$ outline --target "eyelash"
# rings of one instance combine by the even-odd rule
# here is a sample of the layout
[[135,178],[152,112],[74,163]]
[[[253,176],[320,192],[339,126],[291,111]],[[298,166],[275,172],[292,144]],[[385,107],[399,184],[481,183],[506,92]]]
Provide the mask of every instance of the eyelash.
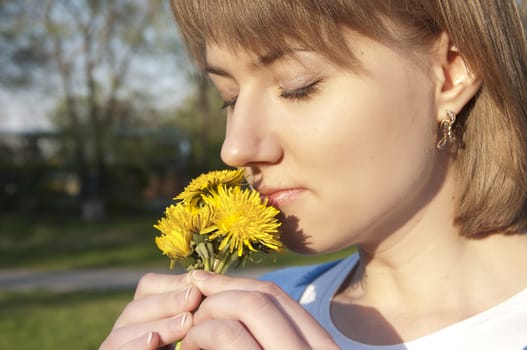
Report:
[[221,107],[222,110],[225,109],[232,107],[235,105],[237,98],[237,96],[231,99],[227,100],[224,101]]
[[[319,84],[322,80],[317,80],[307,85],[296,89],[286,90],[288,89],[280,88],[281,90],[280,97],[290,100],[295,100],[297,101],[306,100],[319,91]],[[224,101],[220,109],[226,109],[234,106],[237,100],[237,96],[233,98]]]
[[295,89],[288,90],[281,88],[282,91],[280,95],[281,97],[292,100],[305,100],[309,98],[313,95],[318,92],[319,88],[319,84],[321,80],[317,80],[305,86]]

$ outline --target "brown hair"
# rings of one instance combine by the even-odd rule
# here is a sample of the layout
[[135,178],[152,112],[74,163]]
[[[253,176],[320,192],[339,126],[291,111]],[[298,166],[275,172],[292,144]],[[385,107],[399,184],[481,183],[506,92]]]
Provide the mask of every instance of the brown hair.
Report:
[[293,42],[323,54],[336,63],[348,65],[356,61],[345,43],[342,27],[347,27],[385,44],[417,51],[428,48],[441,32],[445,32],[459,49],[472,72],[483,82],[479,92],[459,115],[463,131],[463,147],[457,150],[457,161],[460,174],[459,200],[457,204],[455,221],[463,234],[468,236],[496,232],[512,233],[526,229],[527,222],[527,43],[515,0],[322,0],[171,0],[171,6],[188,50],[202,68],[205,63],[205,42],[214,42],[233,47],[241,47],[259,53],[284,50]]

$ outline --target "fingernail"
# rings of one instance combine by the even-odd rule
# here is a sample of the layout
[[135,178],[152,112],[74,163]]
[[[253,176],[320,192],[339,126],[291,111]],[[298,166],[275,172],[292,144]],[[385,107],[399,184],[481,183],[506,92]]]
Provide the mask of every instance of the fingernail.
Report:
[[193,287],[189,287],[189,289],[188,287],[185,293],[185,302],[188,302],[192,288]]
[[206,280],[213,276],[213,273],[207,271],[201,270],[194,270],[191,275],[193,280],[200,281]]
[[147,341],[147,345],[150,345],[152,342],[153,336],[153,332],[149,332],[148,335]]
[[171,324],[175,326],[176,328],[181,329],[184,327],[188,313],[184,313],[178,315],[173,318]]
[[187,316],[188,316],[188,313],[185,313],[181,318],[180,324],[180,328],[183,328],[185,324]]

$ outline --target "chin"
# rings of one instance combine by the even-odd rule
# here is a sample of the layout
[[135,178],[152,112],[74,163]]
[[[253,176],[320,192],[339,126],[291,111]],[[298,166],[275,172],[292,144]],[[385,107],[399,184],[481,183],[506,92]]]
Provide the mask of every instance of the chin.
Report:
[[306,234],[303,229],[299,225],[299,219],[295,216],[286,216],[279,218],[282,224],[281,229],[281,238],[283,242],[287,249],[296,253],[309,255],[310,254],[315,254],[318,252],[314,249],[312,240],[310,235]]
[[282,240],[284,244],[288,250],[298,254],[305,255],[318,255],[333,252],[341,249],[341,246],[338,247],[328,246],[319,242],[314,241],[310,235],[305,233],[301,230],[297,230],[293,231],[283,230],[282,235]]
[[[314,236],[312,231],[306,232],[299,223],[300,221],[298,217],[293,215],[280,216],[280,220],[282,224],[281,229],[281,239],[287,249],[293,252],[304,255],[317,255],[336,252],[343,249],[346,245],[343,241],[329,241],[323,238],[331,237],[324,229],[319,227],[318,236],[316,231]],[[313,239],[315,237],[321,238],[319,240]]]

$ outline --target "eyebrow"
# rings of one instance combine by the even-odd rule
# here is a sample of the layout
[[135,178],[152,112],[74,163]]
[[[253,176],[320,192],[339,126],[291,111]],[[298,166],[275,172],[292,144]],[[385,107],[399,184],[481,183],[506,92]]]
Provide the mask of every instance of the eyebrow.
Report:
[[229,73],[222,69],[209,64],[206,64],[205,69],[204,69],[206,73],[220,76],[227,77],[231,77],[231,75]]
[[290,54],[296,50],[290,49],[279,49],[281,50],[276,50],[268,53],[259,57],[256,62],[257,62],[257,65],[266,66],[267,66],[280,59],[284,56]]
[[[280,59],[286,55],[290,54],[295,51],[299,51],[301,50],[287,49],[283,49],[279,50],[276,50],[260,56],[256,59],[255,64],[257,66],[264,66],[262,67],[268,66]],[[216,66],[207,63],[205,67],[205,73],[226,77],[231,77],[231,74],[224,70]]]

